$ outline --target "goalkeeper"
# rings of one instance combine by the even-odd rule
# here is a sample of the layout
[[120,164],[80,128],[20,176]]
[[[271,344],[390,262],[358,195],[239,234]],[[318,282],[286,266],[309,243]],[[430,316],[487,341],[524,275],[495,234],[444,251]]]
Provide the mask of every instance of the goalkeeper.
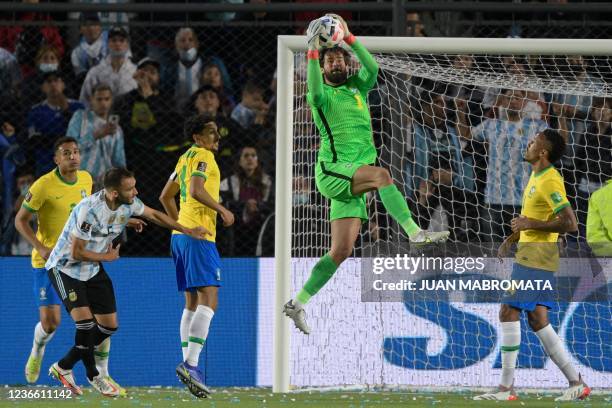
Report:
[[376,160],[376,150],[374,146],[370,114],[366,102],[368,92],[377,83],[378,65],[374,58],[349,30],[344,20],[337,15],[327,14],[342,24],[344,31],[344,42],[352,48],[362,66],[357,74],[349,77],[348,70],[351,54],[339,47],[321,49],[319,39],[323,29],[321,19],[312,21],[307,29],[308,51],[307,81],[308,85],[307,100],[311,108],[314,120],[321,136],[320,147],[315,171],[317,188],[331,203],[330,217],[332,242],[330,251],[319,260],[301,291],[284,306],[284,313],[293,320],[297,328],[306,334],[310,332],[303,307],[328,281],[342,262],[350,255],[361,228],[361,223],[367,220],[365,193],[377,189],[383,204],[390,215],[403,227],[411,242],[426,243],[444,242],[448,237],[449,232],[423,232],[413,220],[405,199],[394,184],[388,170],[373,165]]

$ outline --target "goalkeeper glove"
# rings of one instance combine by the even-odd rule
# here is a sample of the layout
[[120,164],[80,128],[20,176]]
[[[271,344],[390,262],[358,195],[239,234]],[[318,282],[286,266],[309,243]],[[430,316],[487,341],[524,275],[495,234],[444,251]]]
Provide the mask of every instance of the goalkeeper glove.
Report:
[[319,40],[319,35],[322,30],[323,26],[319,18],[310,22],[307,30],[307,34],[308,50],[320,50],[321,48]]

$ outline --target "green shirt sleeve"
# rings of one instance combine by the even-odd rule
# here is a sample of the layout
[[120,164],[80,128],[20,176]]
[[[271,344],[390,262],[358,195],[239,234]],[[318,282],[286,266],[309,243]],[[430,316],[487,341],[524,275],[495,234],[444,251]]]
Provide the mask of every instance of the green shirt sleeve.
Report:
[[375,59],[357,38],[351,46],[351,47],[362,66],[357,75],[357,87],[363,91],[368,91],[375,85],[379,68],[378,64]]
[[319,107],[323,105],[325,101],[325,94],[323,88],[323,78],[320,67],[318,59],[308,59],[307,72],[307,79],[308,93],[307,97],[310,104],[315,107]]

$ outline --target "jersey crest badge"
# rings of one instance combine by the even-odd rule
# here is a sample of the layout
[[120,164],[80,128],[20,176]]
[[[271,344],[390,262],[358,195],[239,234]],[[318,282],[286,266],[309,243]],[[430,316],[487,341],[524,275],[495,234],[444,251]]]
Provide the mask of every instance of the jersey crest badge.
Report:
[[562,197],[560,193],[559,192],[555,192],[550,195],[550,196],[553,203],[558,204],[562,201]]
[[24,200],[26,201],[24,202],[30,202],[31,198],[32,200],[32,195],[30,191],[28,191],[25,196]]
[[77,300],[77,296],[76,292],[73,291],[75,290],[70,290],[68,297],[71,302],[75,302]]
[[39,294],[39,299],[42,300],[46,300],[47,298],[46,292],[46,288],[41,286]]
[[198,162],[197,169],[197,171],[201,172],[205,172],[205,171],[207,167],[207,163],[205,162]]
[[535,192],[536,190],[535,186],[532,186],[530,190],[529,189],[528,197],[531,198]]
[[349,88],[352,93],[356,94],[358,93],[358,89],[356,88]]
[[90,232],[92,225],[90,223],[84,222],[83,222],[80,227],[81,231],[85,233],[86,233]]
[[85,189],[81,189],[80,194],[81,194],[81,198],[86,198],[87,196],[86,190]]

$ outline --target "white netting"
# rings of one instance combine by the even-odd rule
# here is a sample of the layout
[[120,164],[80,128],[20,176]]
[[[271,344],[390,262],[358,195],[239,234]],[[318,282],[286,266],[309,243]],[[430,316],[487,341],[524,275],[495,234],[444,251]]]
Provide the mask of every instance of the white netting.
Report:
[[[546,56],[379,54],[380,80],[368,97],[380,167],[388,168],[397,186],[406,195],[414,218],[424,228],[450,230],[452,242],[501,242],[510,232],[509,221],[520,212],[521,196],[531,170],[521,158],[529,140],[544,127],[556,128],[569,141],[566,155],[557,166],[565,178],[568,197],[579,218],[580,232],[568,238],[572,246],[583,246],[588,196],[612,176],[612,90],[609,83],[612,71],[608,57]],[[365,223],[355,248],[354,258],[343,264],[329,283],[307,304],[308,319],[314,334],[307,336],[292,334],[290,384],[303,387],[350,385],[495,386],[499,380],[500,363],[497,315],[499,304],[474,304],[439,301],[415,303],[361,303],[360,258],[363,247],[378,240],[397,243],[406,241],[403,233],[385,211],[376,193],[368,195],[369,222]],[[292,293],[296,293],[306,280],[316,259],[330,250],[329,203],[315,190],[314,171],[319,139],[306,99],[306,69],[304,53],[295,58],[293,180]],[[608,348],[612,341],[611,312],[609,303],[572,303],[550,313],[550,319],[580,371],[593,385],[608,387],[612,361]],[[536,336],[523,323],[523,335],[516,386],[563,387],[566,380],[547,358]],[[603,263],[604,272],[612,269],[612,263]],[[498,267],[510,269],[510,262]]]

